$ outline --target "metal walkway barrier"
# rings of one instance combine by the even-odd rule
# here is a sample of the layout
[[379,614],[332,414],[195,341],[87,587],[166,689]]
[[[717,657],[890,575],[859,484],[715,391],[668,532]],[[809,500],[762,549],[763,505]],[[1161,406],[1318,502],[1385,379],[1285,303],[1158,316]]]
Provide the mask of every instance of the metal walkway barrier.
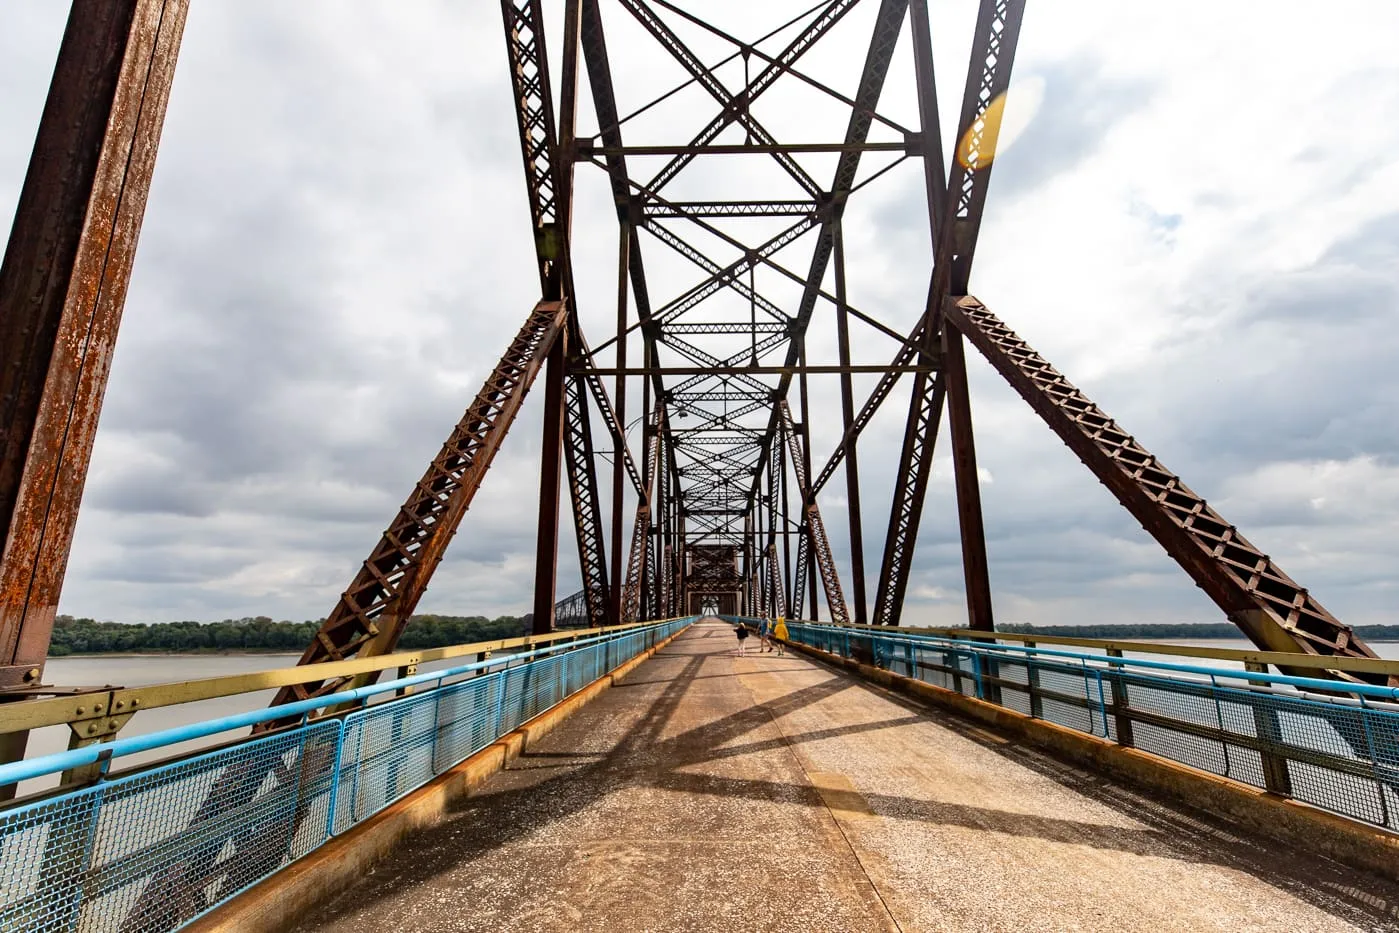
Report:
[[[789,640],[845,658],[855,658],[885,670],[1133,748],[1391,830],[1399,830],[1399,688],[989,642],[910,633],[884,635],[854,627],[788,622]],[[761,619],[726,617],[756,627]]]
[[[0,812],[0,931],[162,933],[179,927],[323,845],[597,679],[692,624],[693,616],[516,655],[403,678],[320,698],[0,766],[0,786],[97,762],[105,768],[115,758],[292,715],[302,715],[302,725],[63,792]],[[420,691],[332,718],[307,721],[312,712],[416,688]]]

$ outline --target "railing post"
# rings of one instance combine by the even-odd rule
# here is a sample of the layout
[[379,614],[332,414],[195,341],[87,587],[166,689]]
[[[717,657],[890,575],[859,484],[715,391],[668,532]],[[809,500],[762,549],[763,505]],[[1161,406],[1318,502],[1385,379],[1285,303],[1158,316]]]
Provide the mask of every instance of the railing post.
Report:
[[[1250,699],[1257,736],[1263,746],[1260,751],[1265,787],[1268,792],[1289,797],[1293,794],[1287,758],[1272,751],[1281,744],[1281,731],[1277,713],[1266,695],[1261,695]],[[1247,671],[1257,673],[1268,673],[1268,664],[1249,661],[1244,663]],[[1267,685],[1265,681],[1250,679],[1250,684],[1256,687]],[[1266,691],[1253,690],[1260,695]]]
[[[1134,747],[1133,727],[1126,685],[1122,678],[1122,667],[1109,662],[1108,668],[1110,678],[1114,719],[1118,744],[1125,747]],[[1122,658],[1122,650],[1114,648],[1107,648],[1106,653],[1109,657]]]
[[345,736],[344,721],[336,719],[336,746],[333,758],[325,832],[325,837],[329,839],[335,835],[335,828],[336,816],[339,803],[340,779]]
[[[983,653],[977,653],[981,650],[974,647],[970,649],[978,659],[979,669],[984,680],[979,679],[981,698],[996,705],[1003,705],[1000,685],[998,681],[1000,676],[999,662],[992,651],[987,650]],[[983,642],[973,634],[969,639],[973,645]]]
[[[415,675],[418,671],[418,663],[415,661],[408,664],[402,665],[397,669],[397,675],[398,679],[403,679]],[[414,692],[411,686],[399,687],[395,692],[397,697],[404,697]]]
[[[958,693],[962,693],[962,673],[960,667],[959,648],[954,647],[944,652],[944,658],[947,667],[951,669],[952,675],[953,690]],[[948,638],[955,643],[958,638],[954,635]]]
[[[1043,719],[1043,702],[1040,692],[1040,675],[1034,651],[1028,650],[1026,657],[1026,677],[1031,717],[1037,719]],[[1024,644],[1027,649],[1034,649],[1037,646],[1035,642],[1027,640]]]

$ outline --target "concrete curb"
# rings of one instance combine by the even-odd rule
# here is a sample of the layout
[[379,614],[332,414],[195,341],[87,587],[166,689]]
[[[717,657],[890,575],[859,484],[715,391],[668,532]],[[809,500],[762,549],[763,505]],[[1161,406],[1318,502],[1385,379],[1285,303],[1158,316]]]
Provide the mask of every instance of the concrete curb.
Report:
[[1145,790],[1166,795],[1183,804],[1243,826],[1249,830],[1399,882],[1399,836],[1230,779],[1016,712],[978,699],[790,641],[787,646],[824,663],[850,671],[861,678],[992,727],[1009,736],[1039,746],[1057,757],[1106,773]]
[[296,924],[319,905],[350,887],[412,831],[438,823],[451,807],[575,712],[689,629],[685,629],[669,637],[504,736],[414,792],[356,826],[183,928],[188,933],[275,933]]

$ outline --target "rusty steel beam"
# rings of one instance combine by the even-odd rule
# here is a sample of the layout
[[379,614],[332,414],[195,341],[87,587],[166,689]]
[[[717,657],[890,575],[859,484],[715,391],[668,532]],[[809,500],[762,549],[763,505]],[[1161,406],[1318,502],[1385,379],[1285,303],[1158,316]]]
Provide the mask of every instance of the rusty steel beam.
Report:
[[994,619],[983,517],[981,505],[962,337],[955,328],[943,325],[942,350],[947,391],[946,404],[954,469],[969,629],[994,632]]
[[660,461],[661,411],[658,407],[647,430],[648,440],[643,452],[643,464],[645,471],[645,479],[642,493],[639,498],[632,533],[625,579],[623,599],[623,619],[628,622],[635,622],[640,618],[642,597],[645,587],[645,569],[647,565],[647,549],[651,516],[651,504],[660,472]]
[[38,684],[45,661],[146,203],[187,11],[187,0],[97,0],[73,5],[64,34],[0,272],[0,527],[4,531],[0,576],[0,690]]
[[[1024,8],[1024,0],[981,0],[957,132],[957,147],[945,188],[939,171],[941,152],[932,141],[937,113],[925,0],[914,0],[914,51],[919,80],[919,107],[929,152],[924,157],[930,228],[936,257],[926,312],[929,323],[922,329],[921,362],[939,365],[942,348],[942,309],[945,296],[965,294],[1000,127],[986,118],[987,109],[1008,89]],[[872,622],[893,625],[900,622],[944,399],[950,391],[956,399],[958,437],[954,442],[959,518],[964,535],[979,533],[980,507],[964,379],[953,386],[945,373],[915,376],[900,462],[915,472],[899,472]],[[989,583],[985,582],[985,539],[963,538],[964,568],[976,592],[967,594],[973,625],[990,625]]]
[[815,497],[811,495],[807,480],[808,474],[801,441],[794,427],[789,406],[784,399],[778,405],[780,431],[785,438],[796,479],[798,493],[802,499],[805,524],[810,541],[810,554],[814,557],[833,621],[839,624],[848,624],[850,620],[827,534]]
[[[1375,658],[1375,653],[1211,507],[974,297],[948,303],[946,318],[976,348],[1234,623],[1261,649],[1329,656]],[[1373,678],[1333,672],[1335,677],[1384,681],[1382,674]]]
[[560,482],[564,443],[564,398],[565,386],[569,381],[566,371],[568,328],[566,324],[548,353],[541,434],[534,590],[531,629],[534,634],[546,634],[554,630],[554,608],[557,592],[557,570],[560,505]]
[[[546,300],[560,300],[574,296],[569,250],[571,214],[574,135],[582,12],[581,0],[565,2],[562,89],[557,118],[554,113],[541,3],[537,0],[502,0],[502,12],[532,221],[542,290]],[[566,462],[580,563],[590,618],[599,626],[612,618],[600,499],[593,467],[593,446],[587,407],[587,392],[594,396],[604,421],[635,484],[639,478],[599,373],[586,365],[588,353],[576,312],[576,303],[569,300],[568,351],[560,360],[560,377],[564,378],[562,451]],[[552,393],[544,446],[539,521],[540,544],[537,562],[534,627],[546,632],[555,599],[556,547],[558,512],[555,495],[547,485],[553,473]]]
[[610,608],[610,591],[592,438],[588,412],[588,397],[584,380],[576,376],[568,379],[565,393],[564,448],[568,479],[575,516],[577,544],[591,628],[615,623]]
[[562,296],[567,229],[565,223],[566,201],[561,201],[558,165],[558,141],[545,45],[543,17],[540,0],[501,0],[512,86],[542,291],[546,298],[556,299]]
[[[392,651],[457,527],[476,494],[547,354],[556,349],[567,313],[564,302],[542,302],[537,305],[461,419],[410,494],[302,656],[300,664],[388,653]],[[345,686],[347,680],[328,680],[318,684],[296,685],[279,690],[272,706],[326,694]]]

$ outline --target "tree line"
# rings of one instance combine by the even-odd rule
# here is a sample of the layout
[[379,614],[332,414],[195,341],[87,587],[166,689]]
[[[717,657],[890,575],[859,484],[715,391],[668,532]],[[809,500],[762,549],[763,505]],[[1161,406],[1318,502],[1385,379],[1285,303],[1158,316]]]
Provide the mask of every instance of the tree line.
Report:
[[[50,658],[78,654],[129,653],[194,653],[260,651],[302,651],[309,644],[322,620],[297,622],[276,620],[263,616],[204,623],[195,621],[142,624],[105,622],[59,614],[55,621],[49,653]],[[503,616],[494,619],[478,616],[413,615],[399,642],[400,649],[413,650],[523,636],[530,631],[531,615],[521,617]]]
[[[1010,624],[998,626],[999,630],[1009,633],[1034,634],[1049,636],[1112,639],[1125,640],[1144,639],[1227,639],[1243,637],[1241,630],[1231,623],[1185,623],[1141,624],[1125,623],[1090,625],[1050,625]],[[1354,625],[1354,633],[1362,639],[1373,641],[1399,641],[1399,625]]]

